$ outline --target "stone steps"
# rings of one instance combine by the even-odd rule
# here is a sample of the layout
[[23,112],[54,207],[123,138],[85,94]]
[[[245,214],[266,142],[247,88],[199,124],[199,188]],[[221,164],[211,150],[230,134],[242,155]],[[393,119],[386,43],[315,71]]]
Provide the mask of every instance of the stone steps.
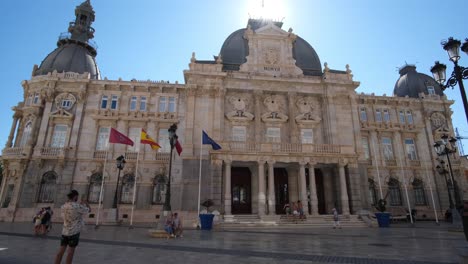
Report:
[[[305,219],[291,218],[289,217],[276,215],[272,216],[264,216],[260,217],[257,215],[234,215],[225,217],[224,221],[217,224],[217,228],[246,228],[253,227],[251,228],[266,227],[295,227],[299,226],[308,227],[329,227],[333,226],[333,216],[331,215],[309,216]],[[350,215],[346,216],[340,216],[340,223],[342,227],[368,227],[367,223],[360,219],[355,215]]]

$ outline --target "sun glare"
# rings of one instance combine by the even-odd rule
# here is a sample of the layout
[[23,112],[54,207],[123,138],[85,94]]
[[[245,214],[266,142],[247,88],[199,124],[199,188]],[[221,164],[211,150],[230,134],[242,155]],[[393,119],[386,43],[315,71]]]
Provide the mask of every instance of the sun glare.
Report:
[[284,0],[248,0],[248,11],[251,18],[259,18],[270,19],[279,21],[283,19],[286,13],[285,10]]

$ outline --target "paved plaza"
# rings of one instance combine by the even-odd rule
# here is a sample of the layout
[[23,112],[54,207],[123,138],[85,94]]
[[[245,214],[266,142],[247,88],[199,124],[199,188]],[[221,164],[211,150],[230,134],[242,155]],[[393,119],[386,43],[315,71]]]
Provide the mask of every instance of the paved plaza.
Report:
[[[208,231],[186,230],[182,239],[160,239],[149,237],[147,227],[136,227],[132,229],[121,226],[102,226],[96,230],[89,225],[82,233],[80,244],[75,254],[75,263],[221,263],[225,264],[234,263],[379,263],[459,263],[459,254],[468,245],[462,232],[451,231],[448,225],[437,226],[433,223],[420,223],[415,227],[410,227],[406,224],[399,224],[387,229],[371,228],[346,228],[340,229],[300,227],[260,229],[220,230]],[[32,235],[32,223],[0,223],[0,263],[34,264],[53,263],[54,256],[59,246],[60,225],[56,223],[47,237],[36,237]]]

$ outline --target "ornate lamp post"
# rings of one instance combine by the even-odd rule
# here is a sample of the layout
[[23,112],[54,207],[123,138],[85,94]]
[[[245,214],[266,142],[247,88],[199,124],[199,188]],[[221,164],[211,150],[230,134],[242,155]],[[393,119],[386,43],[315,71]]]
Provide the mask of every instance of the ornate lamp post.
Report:
[[176,133],[177,128],[177,124],[172,124],[168,130],[169,134],[170,150],[169,169],[168,176],[167,187],[165,195],[165,201],[163,206],[164,214],[166,215],[168,214],[166,213],[171,211],[171,202],[170,204],[171,195],[170,191],[172,190],[170,188],[171,184],[171,180],[172,162],[173,150],[177,142],[178,137]]
[[[113,208],[117,208],[117,199],[118,189],[120,177],[121,170],[123,170],[125,166],[126,161],[123,155],[120,155],[116,160],[116,165],[119,172],[118,171],[117,183],[115,191],[113,204]],[[118,219],[118,215],[117,213],[117,217]]]
[[435,80],[441,85],[442,91],[450,87],[454,87],[458,83],[462,97],[466,117],[468,122],[468,103],[463,83],[463,79],[468,79],[468,68],[463,67],[458,65],[458,61],[460,58],[460,45],[462,51],[468,54],[468,39],[466,39],[462,46],[460,41],[451,37],[446,40],[442,41],[441,43],[443,47],[447,52],[450,60],[454,63],[454,70],[451,75],[446,84],[445,85],[446,77],[446,65],[436,61],[434,66],[430,68]]
[[[452,212],[452,222],[457,225],[461,224],[461,217],[457,209],[460,208],[460,204],[461,200],[458,192],[457,183],[454,178],[452,168],[451,162],[449,154],[453,154],[457,151],[456,146],[456,141],[457,141],[454,137],[450,137],[445,134],[441,137],[441,141],[437,141],[434,145],[436,152],[439,156],[446,156],[448,164],[451,186],[453,187],[455,199],[455,207],[451,196],[448,184],[449,184],[449,181],[446,181],[449,195],[450,208]],[[441,163],[443,168],[439,171],[446,173],[445,168],[445,163]]]
[[449,186],[449,180],[447,179],[447,175],[448,171],[444,168],[446,168],[445,161],[441,160],[439,160],[439,162],[440,164],[436,166],[436,168],[439,173],[440,174],[444,176],[446,185],[449,198],[449,205],[450,209],[454,209],[454,205],[451,193]]

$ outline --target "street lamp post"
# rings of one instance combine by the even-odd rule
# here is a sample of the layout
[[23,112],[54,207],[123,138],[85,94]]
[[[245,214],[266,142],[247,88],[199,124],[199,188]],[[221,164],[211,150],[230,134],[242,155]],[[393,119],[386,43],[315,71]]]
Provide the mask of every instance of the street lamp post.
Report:
[[431,71],[435,80],[441,85],[442,91],[452,86],[452,88],[458,84],[460,89],[466,117],[468,123],[468,102],[466,97],[466,93],[464,88],[463,79],[468,79],[468,68],[463,67],[458,64],[458,60],[460,59],[460,45],[462,51],[468,54],[468,39],[466,39],[462,46],[460,41],[449,37],[448,39],[441,42],[444,49],[448,52],[449,58],[454,64],[454,70],[451,75],[446,84],[445,85],[446,77],[446,65],[436,61],[433,67],[431,67]]
[[[461,218],[460,214],[458,210],[461,206],[460,204],[461,200],[458,192],[457,183],[455,180],[452,169],[452,164],[449,156],[457,151],[456,146],[456,141],[457,141],[454,137],[450,137],[445,134],[440,138],[442,139],[434,144],[434,147],[438,156],[446,156],[448,164],[451,185],[454,191],[455,205],[454,205],[448,185],[449,181],[446,181],[449,194],[450,207],[452,214],[452,223],[454,224],[461,225]],[[442,166],[441,172],[446,173],[445,167],[445,163],[441,162]]]
[[172,124],[168,130],[169,134],[170,151],[169,168],[168,176],[167,187],[165,195],[165,201],[163,206],[164,214],[164,215],[168,215],[166,214],[171,211],[171,205],[170,201],[171,197],[171,180],[172,162],[173,150],[177,142],[178,137],[176,133],[177,128],[177,124]]
[[118,171],[117,183],[114,196],[113,204],[113,208],[117,209],[116,210],[116,221],[118,221],[118,216],[117,197],[118,191],[120,176],[121,170],[123,170],[126,162],[123,154],[116,159],[116,164]]
[[449,181],[447,177],[447,175],[448,171],[444,168],[446,168],[445,161],[441,160],[439,162],[440,164],[436,166],[436,168],[439,173],[439,174],[444,175],[446,185],[449,198],[449,205],[450,209],[454,209],[454,205],[451,193],[449,186]]

